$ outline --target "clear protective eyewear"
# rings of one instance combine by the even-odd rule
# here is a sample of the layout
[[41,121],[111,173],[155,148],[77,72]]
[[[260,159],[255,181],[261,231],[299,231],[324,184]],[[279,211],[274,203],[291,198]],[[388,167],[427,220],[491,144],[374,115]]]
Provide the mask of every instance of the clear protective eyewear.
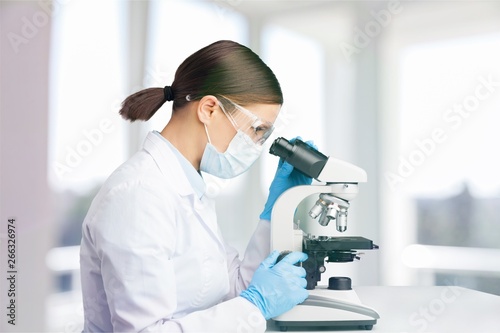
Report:
[[[256,143],[262,146],[264,143],[274,130],[274,126],[271,122],[261,119],[250,111],[220,95],[220,100],[218,100],[219,105],[224,113],[232,123],[236,130],[240,130],[246,134]],[[227,112],[228,105],[231,105],[233,108],[232,112]]]

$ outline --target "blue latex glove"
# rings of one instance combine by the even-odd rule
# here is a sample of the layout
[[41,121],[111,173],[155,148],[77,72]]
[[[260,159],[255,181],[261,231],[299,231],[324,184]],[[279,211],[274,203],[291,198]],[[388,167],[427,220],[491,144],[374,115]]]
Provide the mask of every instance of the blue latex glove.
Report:
[[[280,158],[280,159],[276,173],[269,190],[269,194],[263,211],[260,216],[260,219],[271,221],[271,213],[274,205],[278,197],[284,192],[290,188],[299,185],[309,185],[312,183],[312,179],[301,172],[295,169],[292,165]],[[310,146],[316,148],[312,141],[305,142]],[[300,136],[290,140],[291,144],[297,139],[302,140]]]
[[306,272],[304,268],[293,265],[308,259],[307,254],[300,252],[292,252],[286,256],[276,264],[276,260],[280,254],[279,251],[274,251],[263,261],[255,272],[249,287],[239,295],[248,300],[259,308],[266,320],[277,316],[291,309],[296,305],[303,302],[308,296],[306,288],[307,282],[305,278]]

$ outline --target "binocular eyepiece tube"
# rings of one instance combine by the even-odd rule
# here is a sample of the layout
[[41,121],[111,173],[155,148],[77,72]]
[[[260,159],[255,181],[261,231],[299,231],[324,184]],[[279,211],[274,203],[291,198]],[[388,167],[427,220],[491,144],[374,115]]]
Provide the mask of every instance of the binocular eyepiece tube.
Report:
[[324,167],[328,159],[328,157],[299,139],[296,139],[292,142],[289,141],[282,137],[278,137],[273,143],[270,148],[270,154],[278,156],[282,158],[293,166],[299,171],[312,178],[317,179]]

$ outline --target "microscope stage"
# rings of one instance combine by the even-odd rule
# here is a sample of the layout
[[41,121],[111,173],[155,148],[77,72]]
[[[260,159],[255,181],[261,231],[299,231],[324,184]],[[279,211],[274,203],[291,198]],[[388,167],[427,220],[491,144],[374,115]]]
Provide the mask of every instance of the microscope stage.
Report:
[[346,236],[348,237],[329,237],[326,239],[304,239],[304,250],[309,251],[316,251],[320,250],[329,251],[345,251],[367,249],[375,249],[379,247],[374,244],[372,240],[362,237],[356,236],[358,237],[352,236],[353,237]]

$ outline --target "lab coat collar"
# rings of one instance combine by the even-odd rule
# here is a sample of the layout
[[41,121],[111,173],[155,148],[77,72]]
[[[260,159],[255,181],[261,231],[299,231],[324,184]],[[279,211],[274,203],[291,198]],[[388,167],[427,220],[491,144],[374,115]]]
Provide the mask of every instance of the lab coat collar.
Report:
[[[177,192],[184,197],[195,193],[200,200],[205,192],[205,183],[201,177],[191,165],[184,165],[176,154],[175,149],[171,144],[158,133],[150,132],[147,136],[144,143],[144,149],[152,156],[163,175],[169,178]],[[179,152],[180,157],[184,158]]]
[[[204,196],[199,196],[195,188],[189,179],[188,173],[189,168],[184,168],[182,164],[176,156],[172,145],[154,132],[150,132],[147,136],[144,144],[144,148],[154,159],[161,172],[169,181],[172,185],[172,189],[182,196],[189,196],[199,198],[192,203],[193,213],[197,215],[199,219],[207,229],[218,244],[221,252],[225,252],[225,247],[217,224],[217,220],[213,204],[213,200],[205,200]],[[195,172],[197,171],[191,165],[188,166]],[[204,183],[200,175],[198,174],[199,179]]]
[[182,169],[183,169],[188,180],[192,186],[198,197],[200,199],[202,198],[206,191],[205,183],[201,175],[185,157],[180,153],[176,147],[165,138],[157,131],[153,131],[153,133],[169,146],[170,149],[173,153],[177,159]]

